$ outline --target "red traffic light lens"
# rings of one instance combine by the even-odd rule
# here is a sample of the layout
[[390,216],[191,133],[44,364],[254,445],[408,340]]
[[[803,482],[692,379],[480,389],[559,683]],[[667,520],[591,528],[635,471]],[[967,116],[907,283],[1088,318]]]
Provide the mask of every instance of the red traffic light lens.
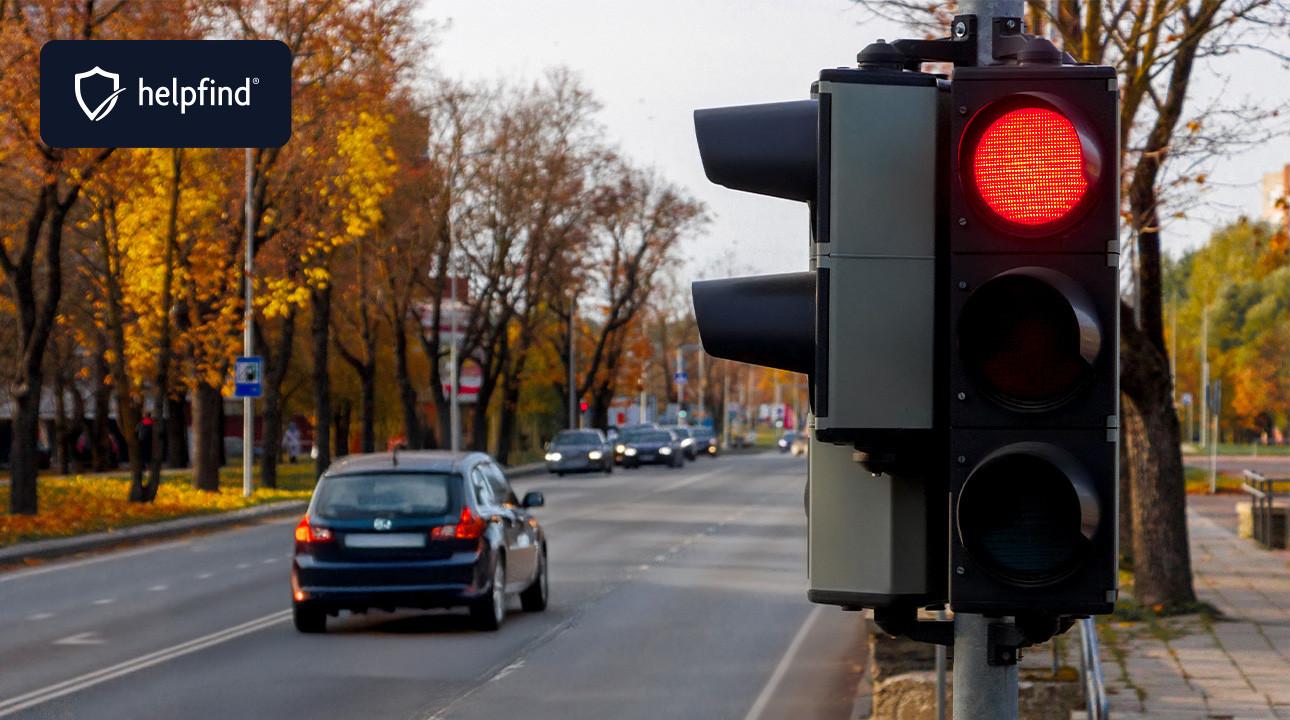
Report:
[[1036,229],[1060,221],[1072,213],[1084,197],[1089,187],[1084,147],[1075,125],[1070,118],[1051,108],[1031,106],[1007,111],[991,121],[981,134],[971,158],[971,178],[984,205],[1005,222]]
[[1081,289],[1065,276],[1045,268],[1019,268],[988,280],[967,299],[960,315],[957,336],[964,367],[984,394],[1004,406],[1019,411],[1046,411],[1061,406],[1089,384],[1102,341],[1094,309]]

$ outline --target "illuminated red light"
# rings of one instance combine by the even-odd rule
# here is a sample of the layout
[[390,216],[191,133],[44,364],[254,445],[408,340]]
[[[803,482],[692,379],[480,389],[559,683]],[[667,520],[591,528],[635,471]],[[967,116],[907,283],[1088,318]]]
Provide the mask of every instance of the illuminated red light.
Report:
[[1067,216],[1078,205],[1088,189],[1083,148],[1077,131],[1071,120],[1057,111],[1041,107],[1026,107],[1003,113],[985,129],[976,145],[971,164],[972,177],[982,201],[1003,220],[1020,225],[1034,227],[1050,224]]
[[463,506],[456,524],[437,527],[433,528],[430,534],[432,539],[478,539],[483,533],[487,525],[487,521],[472,512],[469,507]]

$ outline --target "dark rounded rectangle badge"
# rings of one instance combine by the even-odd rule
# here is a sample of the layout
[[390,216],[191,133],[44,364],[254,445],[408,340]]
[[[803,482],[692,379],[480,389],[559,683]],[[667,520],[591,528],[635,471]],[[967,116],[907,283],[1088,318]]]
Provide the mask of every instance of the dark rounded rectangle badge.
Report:
[[285,43],[272,40],[186,40],[164,41],[102,40],[54,40],[42,46],[40,61],[40,134],[45,143],[53,147],[274,147],[284,145],[291,137],[291,52]]

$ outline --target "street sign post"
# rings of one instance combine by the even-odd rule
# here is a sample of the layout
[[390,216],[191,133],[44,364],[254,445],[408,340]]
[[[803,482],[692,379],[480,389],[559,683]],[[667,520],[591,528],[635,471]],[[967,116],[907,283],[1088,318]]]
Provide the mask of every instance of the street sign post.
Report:
[[263,396],[263,362],[261,357],[255,356],[242,356],[235,359],[235,378],[234,398],[258,398]]

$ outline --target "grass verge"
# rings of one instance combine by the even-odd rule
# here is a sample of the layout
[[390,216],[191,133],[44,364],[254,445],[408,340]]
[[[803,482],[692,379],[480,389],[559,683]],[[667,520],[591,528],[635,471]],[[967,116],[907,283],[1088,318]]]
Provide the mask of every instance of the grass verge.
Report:
[[[38,486],[40,513],[34,516],[0,515],[0,547],[28,541],[74,536],[88,533],[114,530],[136,525],[185,517],[225,512],[278,501],[308,499],[314,484],[313,467],[308,462],[279,466],[278,489],[257,488],[251,497],[243,497],[241,491],[241,469],[236,467],[221,468],[220,492],[205,492],[192,489],[190,471],[180,471],[164,474],[154,503],[131,503],[127,501],[129,486],[129,473],[113,473],[97,475],[41,477]],[[0,503],[7,506],[10,487],[0,485]]]

